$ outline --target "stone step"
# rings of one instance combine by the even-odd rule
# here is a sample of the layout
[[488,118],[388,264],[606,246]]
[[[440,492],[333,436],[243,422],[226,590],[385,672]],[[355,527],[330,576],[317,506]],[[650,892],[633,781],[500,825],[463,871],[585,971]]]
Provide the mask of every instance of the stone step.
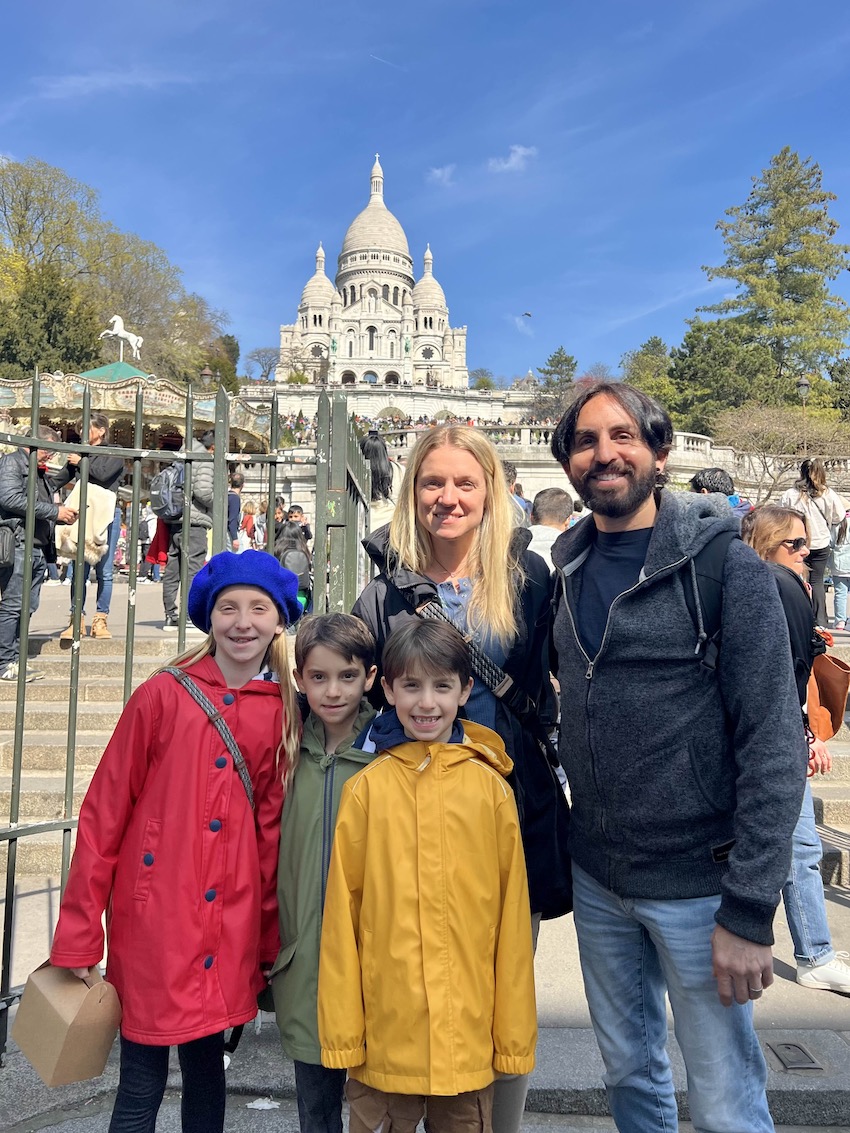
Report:
[[812,791],[816,821],[829,826],[850,824],[850,790],[845,784],[824,782],[812,785]]
[[[34,732],[25,732],[22,753],[22,768],[28,771],[63,771],[66,765],[67,731],[63,729]],[[75,766],[79,768],[92,769],[96,767],[111,736],[111,729],[93,730],[79,729],[76,734]],[[0,733],[0,769],[7,770],[11,768],[13,756],[13,737],[7,733]]]
[[[26,719],[27,731],[31,733],[45,730],[59,730],[67,728],[69,709],[67,698],[63,701],[59,700],[38,702],[26,706]],[[77,706],[77,727],[81,730],[101,730],[114,728],[121,711],[121,701],[109,705],[81,701]],[[14,730],[16,713],[14,703],[6,701],[0,704],[0,734]]]
[[[82,702],[111,704],[114,702],[123,703],[124,677],[108,676],[95,677],[86,670],[85,674],[81,671],[78,689],[78,700]],[[28,685],[26,691],[27,712],[32,704],[36,703],[61,701],[67,702],[69,694],[68,676],[57,677],[47,673],[44,679],[35,681]],[[17,686],[13,683],[0,682],[0,705],[15,701]],[[138,667],[134,667],[134,675],[133,688],[137,687],[148,674],[137,672]],[[44,665],[37,665],[38,669],[44,673]]]
[[[21,792],[19,800],[19,822],[50,821],[62,818],[65,812],[64,799],[64,771],[54,773],[25,773],[21,779]],[[73,815],[77,814],[92,776],[92,770],[76,768],[73,798]],[[11,797],[11,776],[6,772],[0,776],[0,814],[8,817]]]
[[[111,656],[102,655],[92,659],[81,655],[79,669],[80,679],[107,677],[123,678],[125,659],[123,654]],[[28,660],[30,667],[43,673],[45,679],[62,680],[67,688],[70,670],[70,652],[65,656],[52,655],[32,657]],[[167,663],[176,652],[163,657],[143,656],[135,659],[133,665],[134,676],[144,678]]]
[[[177,654],[178,633],[162,633],[159,637],[137,636],[134,640],[134,657],[169,657]],[[50,657],[69,656],[73,645],[71,641],[60,640],[58,634],[50,636],[34,635],[29,638],[29,657]],[[124,638],[98,639],[86,637],[81,640],[80,647],[82,656],[120,655],[123,659],[125,647]],[[203,636],[190,625],[187,635],[193,643],[202,641]]]
[[[63,831],[52,831],[46,833],[22,837],[18,840],[15,867],[17,877],[39,875],[59,875],[62,867],[62,849]],[[76,837],[75,828],[71,832],[72,852]],[[4,868],[5,870],[5,850],[0,849]]]
[[819,824],[818,829],[823,848],[823,856],[821,864],[821,872],[825,883],[837,886],[850,887],[850,825],[834,824]]

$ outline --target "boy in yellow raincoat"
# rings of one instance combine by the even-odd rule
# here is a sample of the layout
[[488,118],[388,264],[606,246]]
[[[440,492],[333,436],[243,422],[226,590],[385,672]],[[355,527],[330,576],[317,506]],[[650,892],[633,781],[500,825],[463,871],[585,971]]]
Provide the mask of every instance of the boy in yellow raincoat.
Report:
[[376,759],[346,783],[339,812],[326,895],[319,974],[319,1030],[324,1066],[349,1069],[350,1133],[411,1133],[427,1112],[429,1133],[490,1133],[493,1081],[497,1074],[526,1074],[533,1069],[537,1033],[531,928],[525,863],[514,796],[505,778],[513,767],[496,732],[457,717],[472,688],[470,656],[462,636],[447,623],[416,619],[390,635],[383,654],[383,690],[393,709],[377,718],[358,742],[377,751]]

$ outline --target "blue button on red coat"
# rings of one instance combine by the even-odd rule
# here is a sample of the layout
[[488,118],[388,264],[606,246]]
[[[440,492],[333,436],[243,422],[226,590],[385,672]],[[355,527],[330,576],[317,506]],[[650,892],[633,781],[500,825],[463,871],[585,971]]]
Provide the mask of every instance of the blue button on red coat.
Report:
[[217,832],[221,830],[222,825],[221,821],[217,819],[212,819],[209,824],[209,829],[214,832]]
[[218,768],[224,768],[227,764],[227,758],[224,756],[219,756],[215,761],[215,766]]
[[145,865],[150,866],[154,863],[154,855],[149,852],[144,854],[143,861]]
[[215,899],[216,895],[216,889],[210,889],[205,892],[205,899],[207,902],[211,902]]
[[231,693],[226,693],[223,697],[223,701],[225,705],[229,705],[233,704],[235,700],[235,696]]
[[209,955],[204,959],[204,965],[205,969],[210,969],[213,964],[213,956]]

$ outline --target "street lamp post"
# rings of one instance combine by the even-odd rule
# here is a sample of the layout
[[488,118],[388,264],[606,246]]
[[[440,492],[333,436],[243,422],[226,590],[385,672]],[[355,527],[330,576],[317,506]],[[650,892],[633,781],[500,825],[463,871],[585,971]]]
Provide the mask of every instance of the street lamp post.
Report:
[[811,388],[811,383],[805,374],[801,374],[796,381],[796,390],[801,401],[802,407],[802,419],[804,455],[808,456],[807,435],[806,404]]

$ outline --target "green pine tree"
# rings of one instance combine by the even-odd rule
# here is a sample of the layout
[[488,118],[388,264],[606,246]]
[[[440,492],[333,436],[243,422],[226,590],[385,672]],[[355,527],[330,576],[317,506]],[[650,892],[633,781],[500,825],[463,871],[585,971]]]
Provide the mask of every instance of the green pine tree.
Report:
[[745,204],[729,209],[717,226],[723,237],[727,257],[721,266],[704,268],[710,279],[724,279],[736,284],[737,294],[703,310],[737,319],[742,325],[746,337],[770,349],[777,377],[821,369],[843,352],[850,327],[850,309],[843,299],[829,291],[829,283],[850,267],[850,246],[835,242],[838,223],[829,216],[828,206],[836,197],[823,189],[821,168],[809,158],[803,160],[786,146],[756,179]]

